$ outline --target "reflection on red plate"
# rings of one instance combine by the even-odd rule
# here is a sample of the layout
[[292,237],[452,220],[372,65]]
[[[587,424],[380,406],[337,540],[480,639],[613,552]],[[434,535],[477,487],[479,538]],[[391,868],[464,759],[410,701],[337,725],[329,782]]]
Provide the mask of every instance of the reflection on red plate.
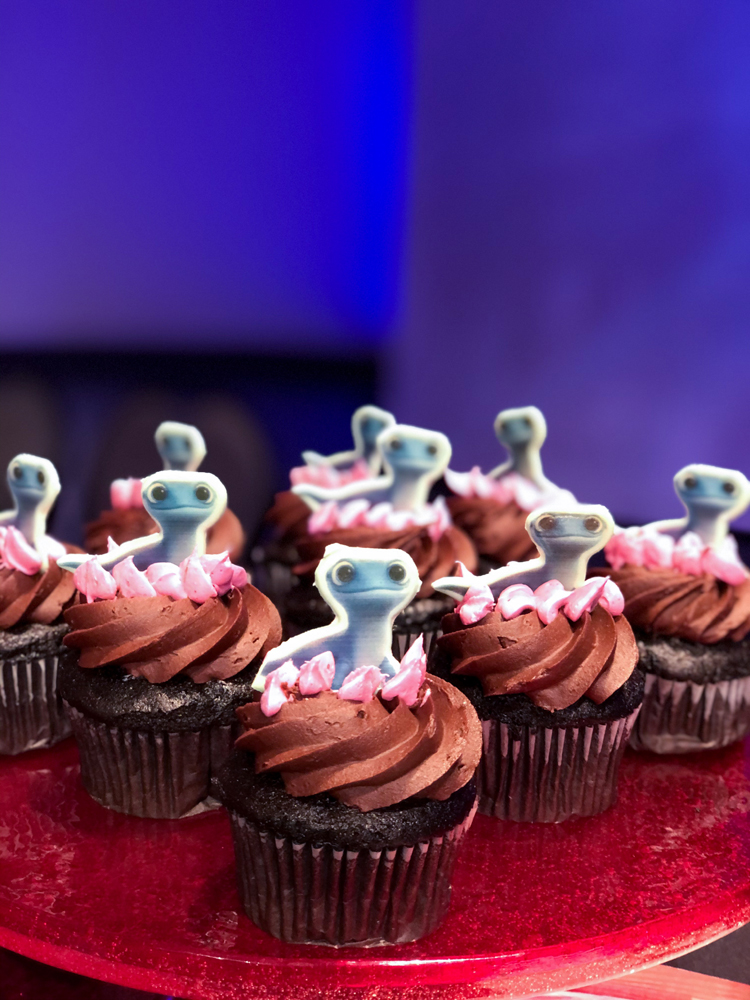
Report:
[[61,968],[143,990],[205,1000],[318,996],[323,988],[339,1000],[363,995],[350,987],[378,988],[370,996],[444,1000],[528,995],[605,979],[671,957],[731,930],[750,918],[750,776],[743,746],[680,759],[627,755],[623,765],[619,803],[607,814],[550,827],[477,818],[457,866],[452,907],[445,924],[428,939],[401,947],[341,950],[284,945],[258,930],[238,909],[228,820],[222,810],[182,821],[153,821],[121,816],[97,806],[80,788],[76,747],[69,741],[54,749],[0,762],[0,945]]

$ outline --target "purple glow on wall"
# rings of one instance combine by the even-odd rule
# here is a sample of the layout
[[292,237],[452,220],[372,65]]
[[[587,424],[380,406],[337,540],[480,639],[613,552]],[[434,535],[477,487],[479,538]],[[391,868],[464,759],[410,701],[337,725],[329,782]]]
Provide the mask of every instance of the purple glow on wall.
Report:
[[545,410],[550,428],[544,463],[548,475],[584,500],[606,503],[621,519],[646,520],[680,514],[670,478],[682,465],[698,461],[750,470],[748,367],[750,359],[750,179],[750,8],[741,3],[507,4],[432,1],[419,7],[412,224],[403,337],[394,344],[385,401],[403,420],[449,430],[455,447],[454,468],[497,464],[500,454],[491,423],[499,408],[533,403]]
[[155,331],[162,347],[191,334],[197,348],[207,333],[227,344],[286,346],[354,339],[372,343],[392,323],[401,243],[410,46],[410,5],[338,0],[327,4],[244,2],[214,6],[199,2],[106,4],[83,0],[37,9],[21,1],[4,3],[0,58],[3,235],[0,244],[0,340],[6,346],[53,343],[151,347]]

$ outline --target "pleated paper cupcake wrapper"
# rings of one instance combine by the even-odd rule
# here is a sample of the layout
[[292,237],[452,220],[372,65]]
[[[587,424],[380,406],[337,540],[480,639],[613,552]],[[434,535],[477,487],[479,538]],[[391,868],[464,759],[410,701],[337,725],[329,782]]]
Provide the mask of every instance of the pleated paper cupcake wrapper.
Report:
[[27,751],[51,746],[70,735],[71,730],[60,699],[57,694],[58,656],[54,655],[26,659],[0,660],[0,754],[13,755]]
[[238,732],[235,725],[214,726],[187,732],[150,732],[110,726],[87,716],[66,702],[67,709],[79,749],[82,782],[87,792],[100,804],[116,811],[141,817],[174,819],[196,814],[220,805],[211,795],[211,778],[228,756]]
[[428,623],[423,626],[414,625],[410,627],[395,625],[393,633],[392,650],[395,659],[400,660],[416,639],[422,634],[425,654],[429,656],[438,637],[442,634],[442,630],[439,623]]
[[702,684],[690,681],[671,680],[646,673],[644,699],[640,714],[630,738],[632,748],[664,754],[693,752],[722,747],[743,739],[750,731],[750,676],[713,683]]
[[504,723],[493,720],[483,722],[483,752],[477,774],[479,812],[496,818],[521,822],[560,822],[572,816],[591,816],[602,812],[614,804],[617,794],[617,775],[621,759],[638,714],[637,709],[629,716],[607,723],[567,728],[546,728],[534,731],[512,729]]
[[450,883],[459,846],[474,817],[475,806],[463,822],[446,833],[417,844],[381,850],[349,850],[298,842],[260,828],[252,820],[230,812],[237,863],[238,889],[243,909],[258,927],[285,942],[367,946],[414,941],[432,932],[442,921],[450,903]]

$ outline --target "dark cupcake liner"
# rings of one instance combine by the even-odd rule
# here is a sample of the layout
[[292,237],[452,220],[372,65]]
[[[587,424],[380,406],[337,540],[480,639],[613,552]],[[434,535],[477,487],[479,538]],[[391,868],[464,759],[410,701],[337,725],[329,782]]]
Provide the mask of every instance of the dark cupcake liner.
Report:
[[179,818],[219,805],[210,797],[212,776],[230,754],[237,731],[236,725],[217,725],[190,732],[150,732],[109,726],[85,715],[69,703],[65,704],[79,748],[82,782],[87,792],[101,805],[119,812],[146,818]]
[[750,731],[750,676],[703,684],[692,681],[680,681],[646,673],[644,699],[640,714],[630,737],[630,745],[636,750],[647,750],[661,754],[694,752],[722,747],[743,739]]
[[400,626],[397,622],[394,627],[392,643],[392,652],[395,658],[400,661],[406,652],[417,638],[422,634],[425,654],[429,656],[437,639],[443,634],[439,622],[428,622],[421,625],[415,624]]
[[380,850],[339,848],[296,841],[261,828],[252,820],[230,811],[237,864],[238,891],[244,910],[258,927],[284,942],[329,944],[333,946],[394,944],[413,941],[432,932],[442,921],[450,903],[450,883],[459,846],[473,819],[475,806],[461,824],[441,835],[413,845]]
[[57,691],[57,680],[59,657],[55,654],[25,659],[0,660],[0,754],[15,755],[27,751],[51,746],[70,735],[71,729]]
[[591,816],[602,812],[614,804],[617,794],[617,775],[621,758],[641,706],[632,713],[614,721],[574,727],[544,728],[535,730],[512,727],[495,720],[483,721],[483,752],[477,774],[479,812],[496,818],[521,822],[560,822],[574,815]]

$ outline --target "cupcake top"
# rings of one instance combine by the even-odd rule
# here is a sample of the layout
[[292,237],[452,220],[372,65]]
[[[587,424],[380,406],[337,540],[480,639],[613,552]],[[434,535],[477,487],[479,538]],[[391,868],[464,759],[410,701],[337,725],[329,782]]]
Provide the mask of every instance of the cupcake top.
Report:
[[552,711],[568,708],[585,695],[599,705],[625,684],[635,668],[639,656],[632,630],[623,614],[624,600],[617,586],[607,577],[585,581],[588,558],[603,547],[615,528],[609,511],[598,505],[544,509],[528,515],[527,528],[540,557],[477,577],[468,574],[436,581],[436,589],[460,600],[455,613],[445,616],[437,648],[449,657],[452,673],[479,678],[485,695],[525,694],[536,706]]
[[[136,478],[115,479],[110,486],[111,509],[102,511],[98,519],[86,525],[85,543],[87,551],[97,554],[107,552],[109,537],[118,545],[159,531],[158,526],[143,505],[141,497],[141,480]],[[174,421],[165,421],[158,426],[154,436],[155,442],[165,470],[194,472],[198,470],[206,454],[205,440],[197,427]],[[206,549],[213,554],[229,550],[231,558],[239,558],[244,548],[245,538],[240,522],[232,512],[226,509],[209,531]]]
[[645,632],[677,637],[706,644],[727,640],[740,641],[750,632],[750,573],[739,558],[736,541],[729,531],[730,522],[744,512],[750,502],[750,484],[742,472],[694,463],[681,469],[674,478],[675,490],[687,513],[683,517],[615,531],[604,550],[613,576],[625,598],[625,613],[633,626]]
[[12,459],[7,469],[7,481],[14,503],[13,509],[0,514],[0,628],[7,629],[19,623],[53,624],[59,620],[63,611],[72,601],[75,589],[72,575],[59,567],[56,560],[68,551],[68,547],[46,534],[47,517],[60,491],[60,482],[55,468],[49,460],[22,453]]
[[503,410],[496,417],[494,427],[497,438],[509,453],[509,459],[485,475],[477,465],[468,473],[460,473],[447,468],[444,474],[445,482],[455,495],[448,499],[448,506],[456,523],[469,533],[480,554],[504,562],[532,557],[535,550],[525,530],[526,513],[550,504],[565,505],[576,501],[571,493],[558,487],[544,476],[541,459],[541,448],[548,433],[545,418],[538,408],[529,406]]
[[75,571],[74,581],[82,601],[66,610],[65,619],[72,631],[64,638],[67,645],[81,649],[79,666],[89,668],[117,665],[128,673],[158,684],[183,673],[197,683],[233,677],[277,643],[281,635],[279,615],[269,600],[249,584],[245,570],[231,563],[228,553],[205,555],[206,531],[220,517],[226,506],[226,492],[221,482],[211,474],[174,470],[146,478],[141,485],[144,507],[159,525],[159,532],[112,548],[105,556],[66,556],[60,563]]
[[431,582],[447,572],[459,559],[473,568],[476,563],[476,553],[468,537],[455,527],[443,499],[429,501],[430,489],[443,473],[450,459],[451,446],[444,434],[395,423],[379,433],[375,446],[384,468],[383,474],[334,487],[327,487],[305,482],[293,486],[292,496],[281,494],[268,517],[296,547],[300,557],[296,572],[305,575],[314,571],[328,544],[338,543],[361,547],[404,549],[416,563],[421,580],[419,597],[432,593]]
[[254,753],[256,773],[280,772],[287,793],[306,797],[324,792],[364,813],[418,797],[443,801],[469,782],[478,764],[482,742],[480,722],[466,697],[446,682],[427,674],[421,635],[399,663],[391,653],[391,630],[396,613],[412,598],[419,585],[416,567],[406,552],[387,552],[330,545],[316,573],[319,588],[337,616],[332,624],[290,639],[265,657],[254,686],[263,692],[260,700],[237,710],[245,731],[236,744]]

